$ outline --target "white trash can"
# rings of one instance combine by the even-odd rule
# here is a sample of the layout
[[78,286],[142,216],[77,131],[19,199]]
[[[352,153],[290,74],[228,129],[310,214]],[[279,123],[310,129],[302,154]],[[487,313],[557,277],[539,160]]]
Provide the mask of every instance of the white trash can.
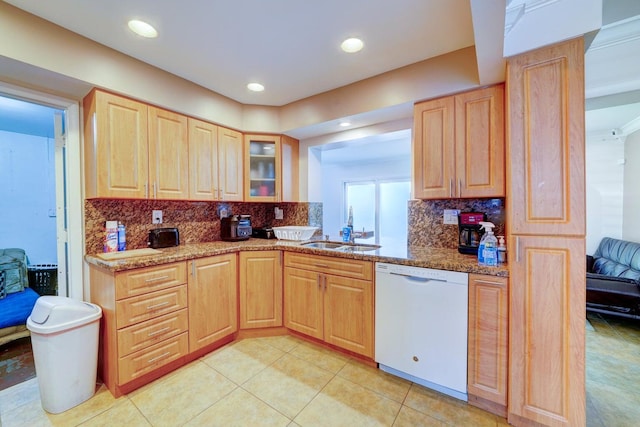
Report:
[[45,411],[56,414],[67,410],[89,399],[95,394],[99,329],[99,320],[102,315],[102,309],[97,305],[60,296],[41,296],[37,301],[27,321],[27,327],[31,332],[32,347],[42,406]]

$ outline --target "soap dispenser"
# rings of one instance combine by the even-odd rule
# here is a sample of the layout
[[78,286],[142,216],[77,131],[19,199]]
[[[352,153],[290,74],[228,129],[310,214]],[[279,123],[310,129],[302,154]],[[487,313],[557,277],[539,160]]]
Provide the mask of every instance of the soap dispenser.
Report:
[[497,251],[498,249],[498,262],[499,264],[506,263],[507,257],[506,252],[505,237],[503,236],[498,236],[499,241]]

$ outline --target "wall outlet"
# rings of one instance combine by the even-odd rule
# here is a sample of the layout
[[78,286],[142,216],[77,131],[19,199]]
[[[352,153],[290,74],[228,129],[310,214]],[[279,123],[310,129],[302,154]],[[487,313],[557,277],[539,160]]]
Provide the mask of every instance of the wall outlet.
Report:
[[457,225],[458,223],[458,216],[460,212],[460,210],[451,209],[445,209],[444,212],[443,218],[443,222],[444,224],[448,224]]
[[278,208],[280,207],[276,207],[274,208],[275,214],[275,219],[278,220],[282,220],[283,218],[283,209]]
[[152,213],[152,224],[162,224],[163,222],[163,211],[161,210],[153,210]]

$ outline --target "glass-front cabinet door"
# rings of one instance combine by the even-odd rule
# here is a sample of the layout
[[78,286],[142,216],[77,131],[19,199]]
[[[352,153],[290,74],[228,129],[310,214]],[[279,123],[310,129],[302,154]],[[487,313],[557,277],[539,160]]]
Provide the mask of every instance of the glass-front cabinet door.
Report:
[[280,201],[281,197],[280,193],[281,189],[281,159],[280,136],[251,135],[245,135],[245,201]]

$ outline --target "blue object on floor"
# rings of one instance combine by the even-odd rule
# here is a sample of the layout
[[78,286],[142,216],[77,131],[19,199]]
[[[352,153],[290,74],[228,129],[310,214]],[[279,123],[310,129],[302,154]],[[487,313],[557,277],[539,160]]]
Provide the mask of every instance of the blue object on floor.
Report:
[[25,323],[30,314],[39,296],[32,288],[25,288],[24,291],[7,294],[6,298],[0,299],[0,329],[7,327],[27,324]]

